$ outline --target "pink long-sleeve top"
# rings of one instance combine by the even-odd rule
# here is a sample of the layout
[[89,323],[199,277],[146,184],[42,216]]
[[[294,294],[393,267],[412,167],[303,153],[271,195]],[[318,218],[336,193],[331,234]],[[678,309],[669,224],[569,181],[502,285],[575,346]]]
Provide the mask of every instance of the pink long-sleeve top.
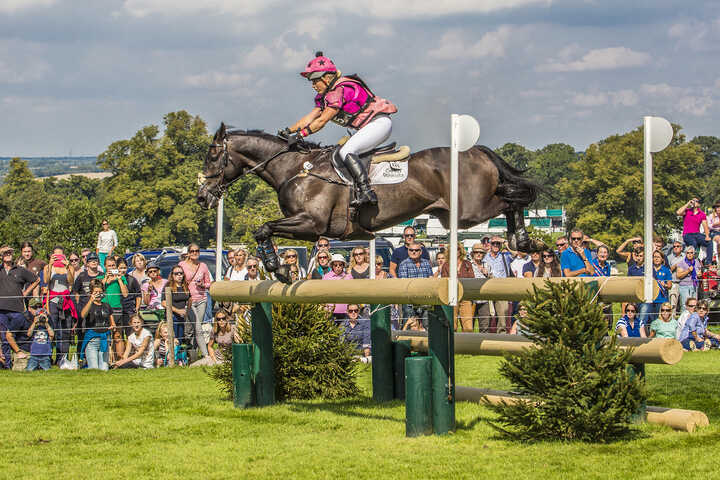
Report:
[[211,280],[210,273],[207,266],[201,261],[197,266],[188,261],[184,261],[179,263],[185,274],[192,302],[198,302],[206,299],[206,293],[211,284]]
[[[331,270],[323,276],[323,280],[352,280],[352,274],[343,272],[341,275],[337,275]],[[347,313],[347,304],[333,304],[327,304],[333,308],[333,313],[338,314],[343,314]]]

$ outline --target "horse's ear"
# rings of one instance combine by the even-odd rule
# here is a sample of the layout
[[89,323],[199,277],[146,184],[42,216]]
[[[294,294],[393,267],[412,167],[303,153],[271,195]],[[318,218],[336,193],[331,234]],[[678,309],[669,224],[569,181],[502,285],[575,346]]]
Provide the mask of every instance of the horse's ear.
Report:
[[221,121],[221,125],[218,132],[220,137],[220,138],[224,138],[226,134],[226,126],[223,121],[222,123]]

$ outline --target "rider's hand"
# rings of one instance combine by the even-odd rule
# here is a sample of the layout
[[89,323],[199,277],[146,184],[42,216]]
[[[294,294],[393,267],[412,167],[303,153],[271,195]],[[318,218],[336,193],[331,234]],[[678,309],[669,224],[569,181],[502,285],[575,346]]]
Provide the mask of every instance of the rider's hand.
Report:
[[285,128],[278,131],[277,135],[285,139],[288,139],[292,133],[289,127],[285,127]]
[[288,146],[289,148],[299,143],[303,143],[304,141],[303,137],[298,131],[297,133],[290,135],[287,139]]

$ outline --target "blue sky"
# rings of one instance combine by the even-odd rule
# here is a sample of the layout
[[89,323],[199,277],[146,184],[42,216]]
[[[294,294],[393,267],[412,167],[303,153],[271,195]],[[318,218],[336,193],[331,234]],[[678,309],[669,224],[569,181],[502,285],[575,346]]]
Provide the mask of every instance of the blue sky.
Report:
[[[313,94],[308,83],[297,75],[316,50],[323,50],[346,73],[360,73],[377,94],[393,101],[401,109],[395,116],[393,138],[416,149],[449,144],[449,114],[466,113],[475,116],[481,125],[481,143],[494,147],[515,141],[533,149],[561,141],[583,151],[592,142],[640,126],[644,115],[658,115],[683,126],[686,136],[720,135],[720,3],[716,1],[610,0],[482,0],[330,2],[324,1],[284,2],[272,0],[0,0],[0,156],[97,155],[112,141],[129,137],[144,125],[160,123],[163,114],[183,108],[202,117],[213,130],[221,120],[238,127],[277,130],[292,123],[312,107]],[[343,135],[343,129],[330,124],[316,139],[329,143]]]

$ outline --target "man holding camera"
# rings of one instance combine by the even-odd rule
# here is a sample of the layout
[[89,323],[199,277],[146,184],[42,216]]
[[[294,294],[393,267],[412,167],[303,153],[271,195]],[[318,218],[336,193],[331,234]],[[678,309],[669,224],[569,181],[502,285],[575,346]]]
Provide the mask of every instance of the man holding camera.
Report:
[[[34,314],[31,325],[27,331],[27,336],[31,338],[30,352],[30,356],[27,362],[26,371],[32,371],[38,369],[49,370],[51,366],[52,344],[54,333],[46,311],[42,309],[38,309]],[[31,304],[37,300],[32,298]],[[37,303],[34,304],[37,308]]]
[[[707,218],[705,213],[700,207],[700,203],[698,198],[693,198],[675,212],[677,215],[683,217],[683,240],[686,246],[692,246],[698,251],[701,246],[705,248],[706,256],[704,262],[706,266],[712,263],[713,250]],[[700,231],[701,227],[704,234]]]
[[[38,277],[23,267],[14,264],[14,250],[8,245],[0,247],[0,255],[2,262],[0,269],[0,342],[2,346],[0,350],[0,368],[12,369],[12,352],[18,347],[12,348],[11,343],[15,343],[10,332],[10,325],[22,321],[25,308],[24,297],[30,293],[39,283]],[[23,291],[23,285],[27,287]]]
[[29,359],[32,341],[32,336],[27,332],[33,323],[38,310],[42,308],[42,303],[41,298],[31,297],[28,303],[28,310],[20,316],[13,316],[10,320],[7,339],[11,349],[13,350],[12,357],[12,371],[18,371],[25,370]]

